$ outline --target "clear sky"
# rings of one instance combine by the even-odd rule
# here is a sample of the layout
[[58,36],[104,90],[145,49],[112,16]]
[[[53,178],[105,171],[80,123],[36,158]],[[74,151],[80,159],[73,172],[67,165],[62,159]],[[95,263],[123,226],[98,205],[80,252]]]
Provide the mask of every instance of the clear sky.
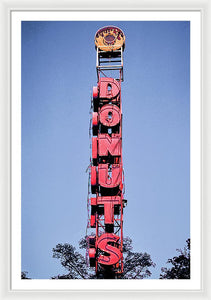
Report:
[[166,261],[177,254],[176,249],[184,247],[186,239],[190,237],[190,50],[190,23],[183,21],[164,21],[158,22],[144,21],[113,22],[81,21],[39,21],[35,22],[25,21],[22,25],[22,270],[27,271],[30,278],[47,279],[53,276],[66,273],[57,260],[52,257],[52,249],[58,243],[69,243],[78,246],[78,241],[86,234],[88,177],[87,169],[90,159],[89,125],[90,97],[93,86],[97,84],[96,69],[96,52],[94,46],[94,35],[99,28],[108,25],[114,25],[120,27],[126,35],[126,45],[124,55],[124,81],[122,85],[123,132],[123,157],[126,190],[125,197],[128,201],[128,205],[124,211],[124,237],[129,236],[133,241],[134,250],[149,253],[157,266],[151,270],[153,274],[151,278],[159,278],[161,267],[166,266]]

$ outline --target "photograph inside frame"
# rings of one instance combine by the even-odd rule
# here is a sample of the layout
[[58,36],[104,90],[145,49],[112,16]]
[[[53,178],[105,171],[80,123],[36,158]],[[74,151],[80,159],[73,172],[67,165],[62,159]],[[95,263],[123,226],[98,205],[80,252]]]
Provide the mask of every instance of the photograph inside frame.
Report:
[[194,275],[192,271],[192,234],[190,218],[195,217],[196,211],[191,210],[192,201],[191,194],[192,184],[191,180],[192,164],[191,150],[192,144],[191,129],[193,117],[191,108],[192,104],[190,75],[191,58],[191,21],[186,19],[172,20],[108,20],[104,21],[88,20],[30,20],[22,18],[21,23],[21,144],[21,260],[20,281],[23,286],[36,280],[50,279],[52,285],[62,282],[67,286],[76,282],[74,278],[92,285],[99,279],[104,282],[112,280],[112,286],[128,282],[149,286],[154,282],[158,285],[181,283],[189,288]]

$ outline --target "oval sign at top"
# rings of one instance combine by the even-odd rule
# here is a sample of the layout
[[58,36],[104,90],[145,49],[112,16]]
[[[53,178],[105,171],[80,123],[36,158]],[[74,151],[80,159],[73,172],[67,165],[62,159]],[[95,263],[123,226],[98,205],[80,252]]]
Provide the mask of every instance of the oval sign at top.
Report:
[[95,39],[95,44],[97,48],[103,51],[109,51],[109,52],[120,49],[122,46],[124,51],[125,43],[125,36],[122,30],[117,27],[113,26],[107,26],[100,29],[96,32]]

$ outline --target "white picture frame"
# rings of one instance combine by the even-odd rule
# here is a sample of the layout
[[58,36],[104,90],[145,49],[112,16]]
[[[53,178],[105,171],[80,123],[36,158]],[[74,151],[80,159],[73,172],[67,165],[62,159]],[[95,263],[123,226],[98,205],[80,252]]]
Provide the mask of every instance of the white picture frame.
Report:
[[[48,10],[63,11],[74,10],[103,10],[107,9],[118,10],[118,3],[114,3],[110,6],[107,4],[101,7],[95,2],[89,2],[89,7],[81,3],[72,3],[67,6],[63,1],[57,2],[56,8],[52,8],[52,3],[45,2],[39,3],[36,1],[27,7],[20,1],[15,2],[13,5],[7,1],[2,1],[2,22],[2,34],[8,42],[6,47],[2,47],[2,63],[4,74],[8,74],[3,79],[2,89],[3,93],[2,97],[1,110],[2,117],[1,120],[2,136],[1,143],[3,168],[1,174],[4,185],[2,191],[2,219],[2,240],[1,255],[2,259],[1,286],[1,299],[10,297],[21,298],[28,297],[28,295],[45,299],[59,296],[66,297],[87,297],[91,297],[95,296],[106,297],[112,292],[114,297],[129,297],[131,292],[134,297],[150,298],[165,297],[175,299],[180,296],[180,299],[187,297],[187,293],[194,297],[209,299],[210,296],[208,283],[209,279],[208,270],[209,263],[203,268],[202,287],[196,291],[190,289],[183,292],[182,289],[169,291],[165,288],[151,291],[150,288],[140,291],[132,288],[124,291],[120,289],[117,291],[110,289],[106,291],[108,288],[97,290],[93,289],[88,291],[79,289],[74,291],[45,289],[45,291],[37,290],[36,291],[32,288],[19,290],[11,289],[11,260],[10,253],[12,245],[10,241],[11,227],[10,211],[11,189],[11,180],[12,176],[11,171],[10,157],[11,143],[11,121],[10,116],[11,108],[9,99],[11,95],[10,83],[11,75],[9,67],[11,58],[9,54],[10,52],[11,33],[10,22],[11,11],[20,10],[27,10],[32,11],[39,10],[43,11]],[[203,66],[203,80],[202,85],[203,89],[202,114],[202,126],[203,130],[202,139],[202,179],[203,219],[203,237],[201,247],[204,259],[209,262],[208,251],[210,247],[209,242],[207,225],[209,221],[208,216],[208,205],[207,201],[209,192],[207,188],[209,169],[205,166],[204,159],[206,159],[206,164],[209,168],[209,160],[207,147],[208,145],[208,138],[206,139],[207,128],[209,128],[208,120],[209,106],[207,102],[209,91],[207,74],[209,69],[210,61],[208,55],[209,45],[205,42],[209,32],[208,19],[210,15],[210,5],[199,0],[195,7],[184,3],[178,7],[176,3],[171,7],[166,3],[158,3],[161,1],[154,1],[148,8],[142,3],[135,5],[132,9],[136,11],[144,10],[155,11],[161,10],[178,11],[196,10],[202,13],[203,45],[202,50]],[[127,3],[121,2],[121,10],[131,10]]]

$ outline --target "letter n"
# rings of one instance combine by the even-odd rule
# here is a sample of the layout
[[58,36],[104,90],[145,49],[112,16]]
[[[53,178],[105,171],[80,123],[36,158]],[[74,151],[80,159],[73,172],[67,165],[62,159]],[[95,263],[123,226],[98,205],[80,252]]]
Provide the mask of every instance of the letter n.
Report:
[[121,138],[119,134],[112,134],[111,138],[109,135],[110,134],[99,134],[98,137],[98,152],[99,156],[108,156],[109,152],[111,156],[120,156],[121,154]]

